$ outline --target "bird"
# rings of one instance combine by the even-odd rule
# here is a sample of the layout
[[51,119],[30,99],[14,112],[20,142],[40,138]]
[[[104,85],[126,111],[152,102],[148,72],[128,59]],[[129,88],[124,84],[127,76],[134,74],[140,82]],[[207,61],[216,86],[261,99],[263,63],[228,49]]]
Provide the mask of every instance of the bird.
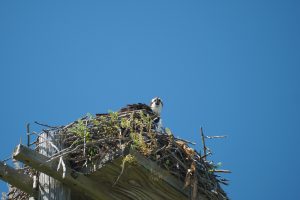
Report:
[[158,97],[156,97],[152,99],[150,105],[151,108],[154,113],[158,116],[160,116],[163,106],[163,101]]
[[162,132],[163,133],[164,131],[162,123],[161,114],[161,113],[163,106],[163,101],[158,97],[156,97],[151,100],[150,107],[152,110],[157,116],[154,120],[155,126],[156,131],[158,132]]
[[129,104],[118,111],[120,113],[126,113],[131,112],[142,111],[150,116],[153,120],[154,126],[156,131],[159,132],[164,132],[162,126],[163,128],[162,123],[161,114],[163,106],[163,102],[160,97],[155,97],[151,100],[150,105],[143,104],[145,103]]

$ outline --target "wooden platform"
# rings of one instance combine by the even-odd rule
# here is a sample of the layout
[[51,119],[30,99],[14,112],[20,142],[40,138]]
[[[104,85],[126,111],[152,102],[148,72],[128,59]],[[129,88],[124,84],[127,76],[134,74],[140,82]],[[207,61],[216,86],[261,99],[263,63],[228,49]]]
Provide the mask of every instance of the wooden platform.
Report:
[[[62,170],[57,171],[58,159],[48,162],[48,157],[32,150],[22,145],[18,145],[14,153],[14,158],[39,171],[46,174],[55,179],[67,187],[71,189],[71,200],[78,200],[88,199],[101,200],[126,200],[132,199],[155,200],[180,200],[189,199],[189,189],[183,190],[183,183],[168,172],[156,165],[156,163],[147,159],[138,152],[131,150],[130,152],[135,158],[138,164],[130,165],[125,165],[124,171],[115,185],[114,184],[122,170],[122,158],[119,158],[107,164],[92,174],[86,175],[76,172],[69,168],[67,168],[65,178],[62,177]],[[200,194],[198,199],[205,200],[206,198]],[[58,199],[49,197],[46,200],[54,199]]]
[[117,183],[113,186],[119,175],[120,175],[122,162],[121,158],[120,158],[109,164],[105,166],[99,170],[88,176],[91,180],[95,181],[100,187],[108,193],[109,199],[113,199],[117,200],[122,199],[126,200],[133,199],[156,200],[156,199],[177,200],[181,200],[188,199],[188,190],[184,191],[182,183],[166,171],[158,167],[155,163],[144,158],[143,156],[136,152],[131,151],[130,153],[134,155],[137,161],[137,164],[131,165],[125,165],[124,171],[120,177]]

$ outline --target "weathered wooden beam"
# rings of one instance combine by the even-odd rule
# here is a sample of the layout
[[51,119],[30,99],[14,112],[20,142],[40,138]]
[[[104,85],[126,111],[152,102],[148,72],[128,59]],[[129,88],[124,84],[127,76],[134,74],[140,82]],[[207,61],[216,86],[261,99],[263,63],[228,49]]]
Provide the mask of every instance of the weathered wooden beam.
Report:
[[172,186],[180,192],[188,196],[189,194],[189,193],[188,189],[184,190],[183,191],[184,185],[184,183],[177,178],[173,175],[172,175],[167,171],[158,166],[156,163],[150,160],[145,158],[145,157],[135,150],[131,149],[130,152],[130,154],[134,156],[138,163],[149,171],[153,173],[164,181]]
[[110,199],[108,194],[106,190],[101,190],[94,181],[90,180],[89,178],[84,175],[73,170],[67,167],[64,179],[61,171],[57,171],[57,167],[58,161],[56,160],[49,161],[49,158],[20,144],[16,148],[13,154],[14,159],[18,160],[35,169],[48,175],[52,177],[71,188],[71,189],[81,193],[90,198],[96,200]]
[[[153,200],[188,200],[189,197],[169,184],[153,170],[154,171],[150,171],[141,165],[137,163],[127,163],[122,174],[121,175],[123,159],[122,157],[118,158],[107,164],[95,172],[88,176],[97,183],[101,189],[104,188],[109,191],[110,197],[106,200],[130,200],[134,199]],[[121,177],[118,179],[119,175]],[[166,176],[170,173],[166,174]]]
[[[105,189],[109,191],[110,197],[108,200],[129,200],[133,199],[154,200],[186,200],[190,199],[190,188],[184,188],[184,183],[166,170],[158,166],[157,163],[148,159],[137,151],[130,149],[126,154],[128,153],[134,156],[137,162],[125,164],[124,170],[121,169],[124,157],[117,158],[101,167],[101,168],[89,175],[89,177],[97,183],[101,189]],[[199,192],[196,200],[209,200],[206,196],[200,192]]]
[[[121,170],[122,157],[108,163],[95,172],[86,176],[67,167],[65,178],[62,177],[62,171],[56,172],[58,161],[56,160],[49,161],[49,157],[34,151],[22,145],[19,145],[14,152],[14,158],[21,161],[37,170],[54,178],[64,184],[72,190],[72,199],[81,200],[91,199],[108,200],[121,200],[139,199],[141,198],[147,200],[181,200],[190,198],[190,188],[183,189],[183,182],[178,179],[167,171],[158,166],[155,162],[148,159],[136,151],[132,150],[128,153],[132,154],[136,158],[138,165],[126,165],[125,169],[120,177]],[[204,195],[198,193],[197,200],[207,200],[208,198]],[[116,184],[114,182],[118,180]]]
[[33,180],[29,176],[24,174],[19,170],[17,170],[12,167],[8,165],[3,162],[0,162],[0,179],[1,179],[10,184],[16,187],[30,195],[36,198],[37,198],[38,194],[38,192],[37,191],[33,189]]
[[[131,149],[130,152],[136,159],[138,164],[139,164],[150,172],[153,173],[162,180],[166,183],[170,185],[178,191],[178,193],[180,193],[186,195],[187,198],[190,198],[191,193],[190,188],[185,188],[184,190],[184,182],[181,181],[173,175],[170,174],[167,170],[163,169],[157,165],[154,161],[150,161],[152,160],[146,158],[137,151],[133,149]],[[202,200],[208,200],[208,198],[204,195],[200,193],[198,193],[198,195],[197,199]]]

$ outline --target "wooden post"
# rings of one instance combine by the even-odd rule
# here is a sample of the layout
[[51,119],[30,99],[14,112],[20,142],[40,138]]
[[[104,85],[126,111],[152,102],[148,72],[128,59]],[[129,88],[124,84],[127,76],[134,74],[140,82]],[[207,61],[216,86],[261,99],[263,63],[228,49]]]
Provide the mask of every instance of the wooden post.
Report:
[[[39,199],[37,200],[58,200],[62,199],[67,200],[71,200],[71,192],[69,188],[60,182],[45,173],[40,173],[38,178],[39,184]],[[59,148],[61,148],[61,145],[60,145],[58,140],[56,140],[55,135],[52,131],[48,133],[42,133],[38,140],[40,145],[39,146],[39,153],[48,157],[52,156],[55,152],[55,149],[50,145],[49,141]]]

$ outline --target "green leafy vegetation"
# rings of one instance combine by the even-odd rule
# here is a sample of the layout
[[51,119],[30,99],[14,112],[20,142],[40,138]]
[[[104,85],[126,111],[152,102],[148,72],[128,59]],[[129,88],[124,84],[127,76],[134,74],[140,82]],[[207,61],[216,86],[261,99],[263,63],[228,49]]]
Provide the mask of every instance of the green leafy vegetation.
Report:
[[133,165],[135,165],[137,162],[136,158],[134,156],[130,154],[127,155],[123,158],[122,163],[125,163],[123,164],[127,163]]
[[81,141],[83,141],[85,137],[85,141],[88,142],[90,141],[90,133],[88,128],[86,124],[86,121],[80,120],[78,120],[76,124],[71,128],[70,128],[69,132],[71,132],[75,134],[79,137]]

